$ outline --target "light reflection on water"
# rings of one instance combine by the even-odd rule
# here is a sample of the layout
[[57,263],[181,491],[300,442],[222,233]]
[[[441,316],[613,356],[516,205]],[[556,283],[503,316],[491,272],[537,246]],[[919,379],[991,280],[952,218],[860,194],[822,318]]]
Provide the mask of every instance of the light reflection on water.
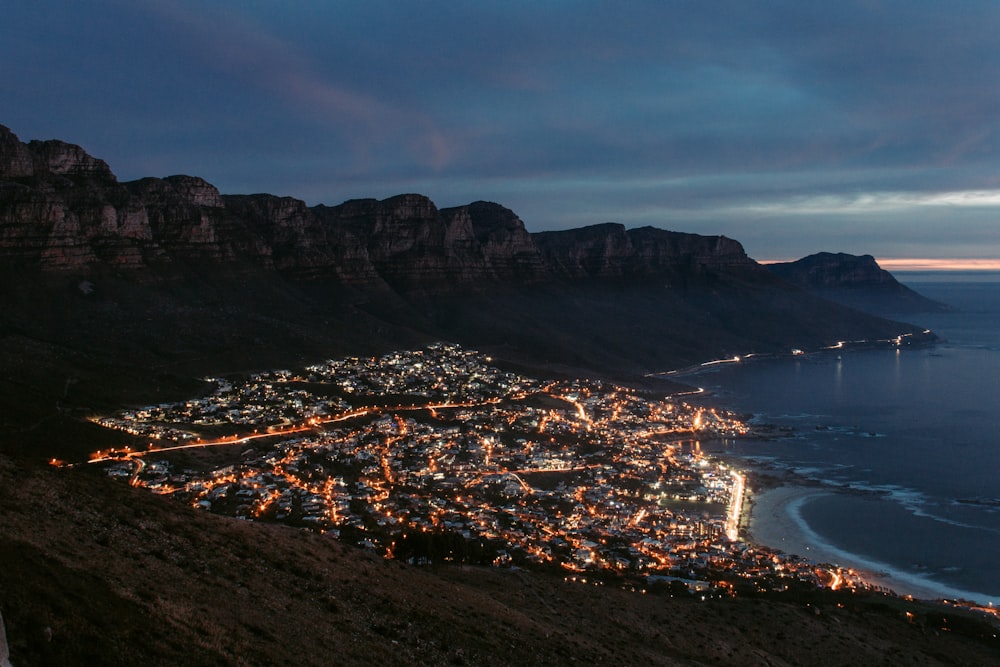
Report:
[[738,411],[755,413],[758,421],[795,429],[793,436],[764,441],[743,441],[726,449],[729,454],[767,460],[771,467],[792,471],[850,491],[824,496],[801,507],[801,516],[811,530],[836,548],[951,587],[1000,597],[1000,574],[991,561],[1000,550],[1000,357],[1000,283],[937,282],[914,285],[925,296],[957,306],[958,312],[910,317],[948,340],[935,348],[913,350],[832,352],[801,358],[729,365],[698,377],[697,382],[715,392],[710,401]]

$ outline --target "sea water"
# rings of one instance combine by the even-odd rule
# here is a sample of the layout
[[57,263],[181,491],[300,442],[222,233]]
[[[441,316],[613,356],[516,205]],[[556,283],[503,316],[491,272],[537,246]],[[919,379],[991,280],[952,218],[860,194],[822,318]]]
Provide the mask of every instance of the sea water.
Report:
[[904,589],[906,582],[934,591],[937,597],[969,599],[1000,604],[1000,273],[899,273],[900,280],[926,296],[953,306],[954,312],[896,317],[934,330],[945,342],[927,348],[830,352],[788,358],[718,366],[697,376],[697,383],[714,392],[710,402],[754,415],[755,422],[775,424],[779,436],[765,441],[740,441],[727,447],[726,454],[810,478],[838,492],[813,497],[794,510],[805,533],[851,561],[886,573]]

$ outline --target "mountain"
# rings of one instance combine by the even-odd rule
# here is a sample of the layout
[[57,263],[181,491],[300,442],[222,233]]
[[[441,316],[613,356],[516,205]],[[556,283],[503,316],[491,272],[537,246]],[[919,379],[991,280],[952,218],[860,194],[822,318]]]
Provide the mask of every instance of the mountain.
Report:
[[189,397],[205,387],[198,378],[210,374],[287,366],[447,339],[492,351],[500,362],[534,369],[630,377],[736,353],[810,348],[843,339],[891,337],[917,328],[872,317],[805,293],[749,259],[733,239],[611,224],[531,235],[514,212],[488,201],[442,210],[420,194],[311,207],[296,199],[266,195],[224,195],[199,177],[179,176],[119,182],[105,162],[61,141],[25,142],[0,129],[0,503],[0,608],[13,664],[581,664],[813,664],[890,662],[894,664],[987,664],[997,655],[991,627],[955,611],[892,599],[826,591],[704,602],[567,582],[561,575],[500,568],[410,567],[355,550],[317,533],[211,515],[108,479],[97,471],[44,467],[39,460],[58,454],[76,461],[117,437],[83,418],[115,407]]
[[891,274],[880,267],[871,255],[858,256],[842,253],[820,252],[792,262],[768,264],[767,268],[781,278],[809,292],[838,303],[867,312],[879,314],[911,315],[916,313],[941,312],[951,310],[948,306],[932,300],[901,284]]
[[320,359],[450,340],[488,351],[501,360],[549,373],[601,373],[634,377],[735,354],[808,349],[846,339],[886,339],[921,329],[867,315],[805,293],[750,259],[736,240],[609,223],[555,232],[529,233],[517,214],[496,203],[482,202],[442,209],[418,193],[311,207],[299,200],[271,195],[224,195],[201,178],[183,175],[119,182],[105,162],[62,140],[24,142],[0,125],[0,389],[0,435],[19,451],[88,446],[90,435],[79,432],[79,416],[119,405],[190,395],[204,374],[306,364]]
[[80,147],[56,141],[22,143],[6,128],[0,128],[0,171],[2,200],[0,249],[7,264],[49,272],[91,273],[109,270],[126,271],[139,280],[153,281],[182,276],[193,263],[230,272],[273,271],[284,277],[411,293],[439,293],[498,284],[519,285],[598,279],[656,279],[680,272],[753,265],[736,241],[645,228],[629,232],[619,225],[602,225],[568,232],[530,235],[514,212],[489,201],[440,210],[424,195],[406,194],[379,201],[372,199],[352,200],[337,206],[308,207],[300,200],[269,195],[225,196],[201,178],[181,175],[119,183],[105,163],[89,156]]

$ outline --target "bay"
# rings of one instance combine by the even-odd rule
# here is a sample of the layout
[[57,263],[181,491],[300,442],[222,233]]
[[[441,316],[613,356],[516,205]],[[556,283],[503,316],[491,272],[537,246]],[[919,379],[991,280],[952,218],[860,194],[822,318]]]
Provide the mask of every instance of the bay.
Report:
[[908,316],[907,320],[934,330],[945,341],[929,348],[835,352],[716,366],[697,376],[697,383],[711,391],[710,403],[753,414],[755,423],[773,424],[781,437],[763,441],[739,441],[726,444],[723,455],[809,479],[834,493],[817,494],[794,507],[795,520],[810,537],[848,562],[887,573],[903,594],[909,586],[944,598],[962,597],[982,602],[1000,601],[1000,571],[995,560],[1000,552],[1000,273],[952,274],[898,274],[900,279],[924,295],[955,307],[955,312]]

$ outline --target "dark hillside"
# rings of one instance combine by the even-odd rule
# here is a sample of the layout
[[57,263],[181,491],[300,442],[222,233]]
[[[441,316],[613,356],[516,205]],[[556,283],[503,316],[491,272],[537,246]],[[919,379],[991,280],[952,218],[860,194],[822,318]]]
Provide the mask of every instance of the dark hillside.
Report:
[[976,637],[990,629],[985,623],[934,608],[875,597],[741,598],[705,602],[564,582],[560,576],[509,569],[462,567],[415,567],[380,559],[316,534],[280,526],[237,521],[201,512],[80,470],[36,469],[0,456],[0,501],[5,511],[0,527],[0,605],[15,666],[52,664],[157,665],[316,665],[509,664],[792,665],[798,664],[987,665],[1000,660],[996,641]]

